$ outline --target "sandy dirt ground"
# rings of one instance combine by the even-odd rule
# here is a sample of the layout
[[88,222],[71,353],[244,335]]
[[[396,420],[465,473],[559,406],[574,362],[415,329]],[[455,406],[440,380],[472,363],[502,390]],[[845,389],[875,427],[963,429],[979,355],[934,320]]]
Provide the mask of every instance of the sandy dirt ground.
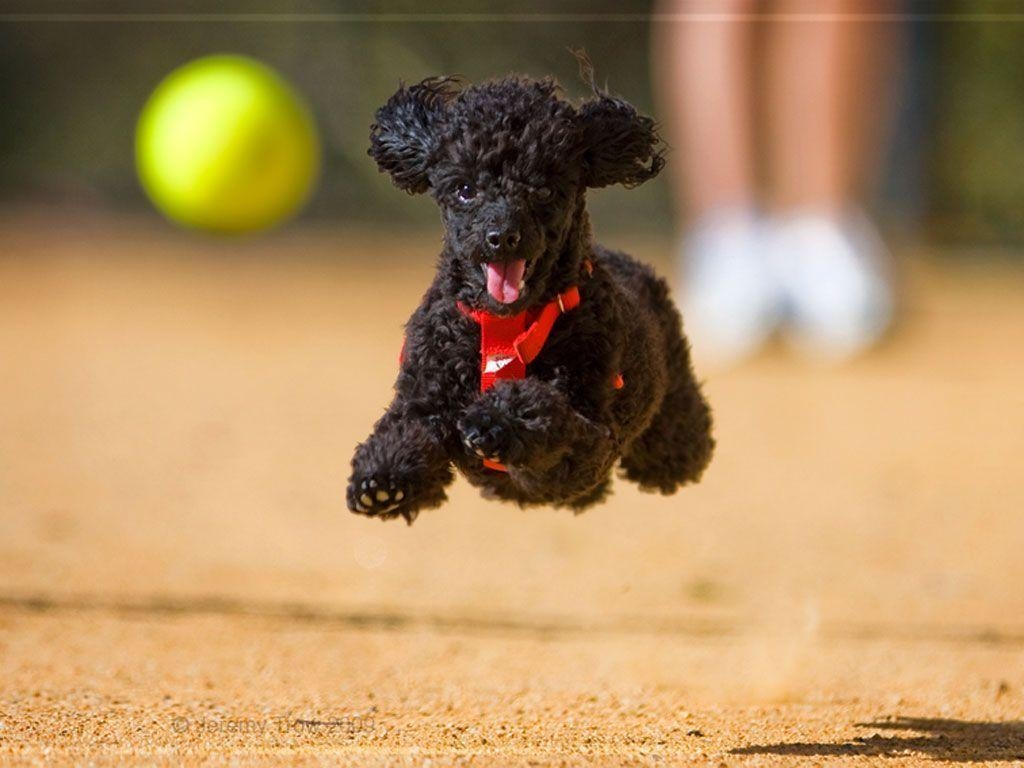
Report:
[[[0,219],[0,761],[31,764],[236,763],[499,765],[656,764],[757,765],[970,762],[1024,764],[1024,480],[1018,466],[1024,442],[1024,269],[971,254],[957,260],[908,254],[902,332],[876,353],[840,369],[809,368],[777,348],[729,374],[707,378],[720,448],[703,484],[670,498],[644,495],[620,481],[610,502],[581,516],[486,503],[460,481],[445,508],[424,513],[412,528],[349,515],[342,502],[349,457],[388,400],[404,321],[431,277],[435,238],[295,230],[255,241],[214,242],[141,224],[9,215]],[[610,241],[666,268],[667,243],[621,238]]]

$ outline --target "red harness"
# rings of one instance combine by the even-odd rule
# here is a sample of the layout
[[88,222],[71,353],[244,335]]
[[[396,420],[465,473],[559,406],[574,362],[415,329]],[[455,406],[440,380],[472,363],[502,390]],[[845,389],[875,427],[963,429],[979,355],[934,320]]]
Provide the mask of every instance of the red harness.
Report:
[[[540,354],[559,316],[579,306],[581,300],[578,286],[572,286],[542,307],[528,309],[509,317],[501,316],[482,310],[472,309],[461,301],[456,304],[462,314],[474,320],[480,327],[480,392],[488,391],[498,380],[518,380],[526,377],[526,367]],[[484,458],[483,462],[486,467],[499,471],[508,471],[504,464]],[[621,373],[615,373],[611,384],[616,390],[625,386]],[[583,264],[588,274],[593,270],[589,261]],[[399,359],[404,357],[404,340]]]
[[[562,314],[576,308],[580,302],[579,287],[573,286],[539,309],[529,309],[512,316],[499,316],[484,310],[472,309],[460,301],[457,306],[464,315],[473,319],[480,327],[481,336],[480,391],[487,391],[499,380],[516,380],[526,378],[526,366],[537,357],[543,348],[558,317]],[[508,471],[503,464],[484,458],[484,465],[494,470]]]

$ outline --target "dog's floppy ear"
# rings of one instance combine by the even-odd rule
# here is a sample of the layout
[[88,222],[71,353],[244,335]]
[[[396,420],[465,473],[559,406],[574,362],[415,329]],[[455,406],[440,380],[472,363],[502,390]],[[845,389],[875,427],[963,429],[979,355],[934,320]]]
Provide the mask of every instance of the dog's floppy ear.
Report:
[[657,175],[665,165],[664,150],[654,119],[640,114],[632,105],[595,88],[595,97],[579,106],[578,113],[584,146],[585,180],[587,186],[597,188],[619,183],[628,187],[637,186]]
[[454,78],[439,77],[427,79],[410,87],[403,86],[376,112],[375,121],[371,127],[369,155],[373,157],[381,171],[389,173],[395,185],[411,194],[424,192],[429,188],[428,169],[431,155],[436,146],[437,125],[448,103],[457,91],[457,82]]

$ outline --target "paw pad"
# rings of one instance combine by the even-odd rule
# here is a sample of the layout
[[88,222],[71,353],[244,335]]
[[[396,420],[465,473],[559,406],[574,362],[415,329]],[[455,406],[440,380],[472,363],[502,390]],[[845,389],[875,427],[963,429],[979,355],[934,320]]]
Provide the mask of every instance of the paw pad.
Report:
[[393,482],[376,478],[366,478],[361,480],[353,479],[348,488],[347,497],[350,510],[372,516],[391,517],[402,513],[396,510],[406,497],[406,491]]

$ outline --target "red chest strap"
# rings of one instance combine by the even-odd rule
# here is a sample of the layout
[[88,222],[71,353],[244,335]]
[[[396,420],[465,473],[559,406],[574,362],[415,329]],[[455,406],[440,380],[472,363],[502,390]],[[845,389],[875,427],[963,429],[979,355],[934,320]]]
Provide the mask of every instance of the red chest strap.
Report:
[[501,316],[482,310],[471,309],[462,302],[457,303],[460,312],[477,322],[481,330],[481,391],[487,391],[498,379],[520,379],[526,376],[526,366],[540,354],[559,316],[577,307],[580,302],[579,289],[574,285],[538,310],[526,310],[513,316]]
[[[545,344],[557,319],[561,314],[577,307],[580,302],[579,289],[575,285],[538,310],[527,310],[510,317],[499,316],[483,310],[473,310],[460,301],[457,305],[460,311],[477,322],[481,332],[480,352],[481,360],[480,391],[487,391],[499,380],[515,380],[525,378],[527,365],[539,355]],[[502,463],[483,458],[484,465],[493,470],[508,471]]]
[[[460,302],[456,302],[459,311],[479,324],[481,329],[481,377],[480,390],[487,391],[500,379],[512,380],[525,378],[527,365],[535,359],[543,349],[557,319],[562,314],[578,307],[581,300],[578,287],[572,286],[540,309],[531,309],[510,317],[503,317],[481,310],[475,310]],[[499,462],[483,459],[484,465],[494,470],[507,471],[506,467]],[[625,386],[621,374],[616,373],[611,384],[617,390]],[[589,275],[593,269],[589,260],[584,263],[584,268]],[[405,345],[404,339],[399,361],[403,361]]]

